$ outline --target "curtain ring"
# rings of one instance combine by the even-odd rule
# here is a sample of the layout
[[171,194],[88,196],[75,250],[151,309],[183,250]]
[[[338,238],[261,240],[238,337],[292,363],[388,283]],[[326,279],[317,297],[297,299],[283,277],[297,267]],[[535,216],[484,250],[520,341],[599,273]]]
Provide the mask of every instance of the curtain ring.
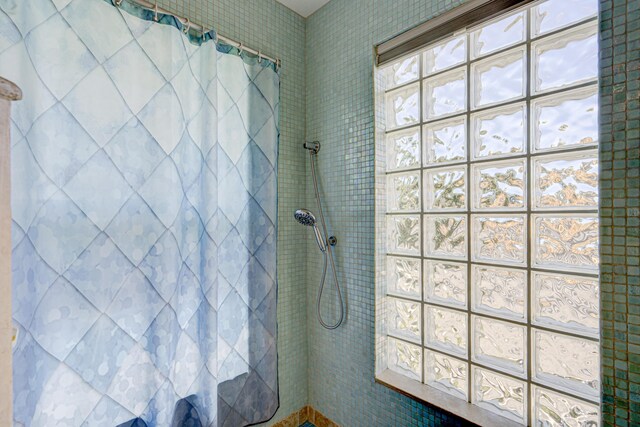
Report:
[[153,20],[156,22],[160,21],[159,20],[158,15],[158,5],[157,0],[156,1],[154,7],[154,16]]
[[238,54],[238,56],[241,56],[244,50],[244,47],[242,43],[240,43],[238,49],[239,49]]
[[262,63],[263,58],[262,57],[261,51],[258,51],[258,63]]
[[183,26],[182,30],[184,34],[187,34],[189,31],[191,27],[191,24],[189,19],[187,18],[185,18],[186,22]]

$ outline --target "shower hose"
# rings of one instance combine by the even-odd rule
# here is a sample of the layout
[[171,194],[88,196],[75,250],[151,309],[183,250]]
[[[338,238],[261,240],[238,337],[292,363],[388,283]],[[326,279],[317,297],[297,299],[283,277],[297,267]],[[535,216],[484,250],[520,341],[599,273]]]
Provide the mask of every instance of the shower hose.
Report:
[[[319,290],[317,298],[317,316],[320,324],[325,328],[331,330],[338,328],[343,323],[345,310],[343,298],[336,271],[333,253],[333,246],[327,243],[326,248],[323,252],[323,268]],[[339,317],[336,323],[332,324],[328,324],[323,320],[321,312],[321,302],[325,284],[328,265],[329,260],[339,301],[340,311]],[[324,235],[325,242],[327,241],[328,235],[323,212],[319,193],[315,167],[315,157],[317,155],[310,151],[311,161],[311,169],[315,193],[319,214]]]

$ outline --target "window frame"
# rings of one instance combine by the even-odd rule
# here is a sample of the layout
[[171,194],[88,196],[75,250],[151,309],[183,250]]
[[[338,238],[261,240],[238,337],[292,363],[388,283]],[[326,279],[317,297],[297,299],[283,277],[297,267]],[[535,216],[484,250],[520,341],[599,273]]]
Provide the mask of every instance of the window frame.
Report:
[[[414,212],[393,212],[392,215],[414,215],[419,218],[420,236],[422,240],[425,215],[460,215],[466,218],[467,241],[470,238],[475,216],[525,215],[525,270],[529,284],[525,289],[525,321],[506,320],[510,323],[524,325],[526,329],[525,340],[526,359],[534,357],[531,342],[535,329],[573,335],[567,329],[544,327],[534,322],[532,297],[534,289],[532,278],[534,273],[555,273],[588,277],[599,281],[599,269],[593,275],[582,271],[537,269],[533,255],[534,246],[532,242],[533,224],[526,224],[538,215],[589,215],[599,218],[598,208],[542,209],[534,207],[533,174],[534,159],[543,159],[547,156],[595,153],[598,159],[598,143],[559,151],[555,150],[535,151],[532,147],[533,130],[531,125],[533,101],[557,95],[593,89],[595,96],[599,94],[598,77],[585,82],[534,93],[531,85],[533,51],[532,46],[535,42],[597,22],[598,15],[558,28],[540,35],[534,35],[529,14],[526,15],[525,40],[474,58],[469,54],[471,47],[466,46],[468,56],[464,62],[427,75],[424,70],[423,54],[418,57],[418,78],[385,90],[385,76],[378,71],[386,65],[412,56],[428,47],[495,19],[501,19],[537,0],[473,0],[375,47],[376,65],[373,72],[374,92],[376,154],[375,199],[375,232],[376,334],[375,381],[408,396],[480,425],[515,426],[522,425],[421,382],[412,380],[386,367],[387,336],[384,327],[379,327],[380,318],[386,316],[386,301],[389,295],[386,283],[387,256],[407,256],[401,253],[388,253],[380,230],[387,230],[386,187],[389,174],[418,172],[420,193],[418,209]],[[490,156],[479,162],[474,153],[466,152],[466,159],[427,165],[424,160],[426,156],[424,132],[425,125],[464,118],[466,150],[471,151],[472,144],[469,132],[474,115],[518,104],[525,104],[525,151],[515,156]],[[474,210],[471,188],[475,167],[486,163],[490,165],[519,160],[524,162],[526,168],[524,208],[520,209]],[[472,65],[524,47],[524,96],[474,108],[472,104]],[[424,82],[429,78],[439,76],[463,68],[466,73],[466,106],[462,111],[429,119],[424,114]],[[429,171],[465,167],[465,209],[446,211],[427,211],[423,206],[426,202],[424,180]],[[400,90],[413,85],[419,85],[419,121],[410,125],[386,129],[384,101],[389,90]],[[415,128],[419,134],[420,163],[409,168],[386,170],[386,137],[389,132],[408,131]],[[471,316],[486,314],[473,309],[471,275],[473,265],[487,265],[498,268],[510,268],[514,266],[474,260],[471,255],[472,242],[466,241],[467,254],[464,260],[452,258],[444,261],[467,264],[467,292],[464,312],[469,318],[467,323],[472,324]],[[420,276],[421,296],[403,300],[420,302],[422,312],[420,320],[424,324],[425,304],[445,308],[451,307],[427,301],[424,286],[425,275],[424,262],[434,257],[425,257],[424,243],[419,241],[418,255],[406,257],[420,261]],[[532,423],[532,410],[528,402],[533,402],[534,378],[525,361],[526,384],[531,393],[525,395],[525,422]],[[467,381],[471,385],[473,361],[471,348],[473,331],[467,330]],[[425,329],[421,324],[422,341],[421,377],[424,381]],[[549,387],[549,390],[567,394],[574,399],[577,393],[567,393],[561,389]],[[505,320],[489,314],[488,319]],[[599,412],[602,417],[601,402],[597,401]],[[599,343],[599,335],[590,337]],[[585,333],[579,337],[590,338]],[[501,374],[500,369],[490,368]]]

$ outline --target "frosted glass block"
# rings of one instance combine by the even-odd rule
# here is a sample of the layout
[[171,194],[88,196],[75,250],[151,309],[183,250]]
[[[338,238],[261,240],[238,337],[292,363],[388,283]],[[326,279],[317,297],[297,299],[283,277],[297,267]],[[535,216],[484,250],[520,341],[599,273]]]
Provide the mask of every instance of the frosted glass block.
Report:
[[479,312],[524,322],[526,313],[526,305],[527,273],[523,270],[510,269],[477,265],[473,265],[472,270],[472,310]]
[[466,117],[429,124],[424,126],[425,156],[425,165],[432,165],[445,163],[466,160]]
[[525,198],[526,168],[524,159],[498,162],[476,164],[472,166],[473,181],[472,188],[474,196],[474,208],[478,210],[523,210],[525,207]]
[[496,215],[488,216],[474,215],[472,225],[473,246],[472,257],[474,261],[488,262],[502,264],[526,265],[526,224],[524,215]]
[[591,404],[585,402],[532,384],[533,404],[533,425],[540,426],[553,426],[557,425],[571,427],[596,427],[600,425],[600,414],[599,405]]
[[385,68],[384,72],[386,79],[386,90],[418,79],[419,75],[419,55],[415,55],[401,60],[386,68]]
[[598,217],[591,215],[574,214],[574,215],[533,215],[534,227],[533,246],[535,266],[548,269],[572,270],[597,272],[599,263],[598,242],[599,233],[598,226]]
[[386,197],[387,199],[387,212],[408,212],[420,210],[420,175],[417,171],[411,173],[407,173],[387,175]]
[[521,423],[525,423],[527,408],[527,390],[524,381],[517,380],[485,369],[473,366],[472,369],[472,402],[476,405],[511,420]]
[[466,308],[467,295],[467,265],[462,263],[449,262],[430,260],[424,260],[425,281],[424,292],[426,302],[433,302],[441,304]]
[[463,357],[467,357],[467,314],[452,310],[426,305],[425,308],[425,344],[430,347],[449,353]]
[[597,16],[598,10],[598,0],[551,0],[540,3],[531,9],[532,31],[533,36],[544,34],[579,22],[586,19]]
[[392,253],[414,255],[420,255],[420,221],[418,215],[394,215],[386,217],[387,252]]
[[459,68],[425,80],[423,92],[424,100],[424,115],[426,120],[442,117],[464,111],[466,108],[466,68]]
[[520,103],[472,114],[471,119],[471,133],[473,158],[477,159],[489,157],[502,157],[524,153],[527,139],[526,132],[526,104]]
[[387,269],[386,276],[388,293],[417,299],[421,299],[421,260],[417,259],[387,256]]
[[391,171],[419,167],[420,165],[420,132],[418,127],[391,133],[386,135],[386,148],[387,160],[386,165],[387,171]]
[[580,145],[591,145],[598,142],[598,98],[597,87],[589,87],[587,88],[536,99],[532,101],[532,139],[534,151],[542,151],[567,148]]
[[387,130],[389,130],[417,123],[420,119],[420,89],[418,83],[386,93],[385,98],[386,122]]
[[526,357],[526,331],[524,326],[514,324],[476,316],[472,316],[472,360],[478,363],[522,377],[526,375],[527,362]]
[[593,22],[583,26],[542,39],[533,43],[531,47],[532,53],[532,89],[536,93],[562,88],[596,79],[598,75],[598,32],[597,23]]
[[424,55],[424,72],[426,76],[452,67],[461,64],[466,61],[466,34],[461,36],[453,37],[425,50]]
[[599,284],[597,279],[578,276],[563,275],[555,273],[551,274],[536,272],[532,272],[532,295],[533,323],[555,329],[562,329],[592,336],[597,337],[599,329]]
[[467,253],[467,247],[466,238],[467,230],[466,215],[424,215],[424,238],[425,256],[458,259],[466,259]]
[[466,166],[460,167],[436,169],[429,169],[424,172],[424,189],[425,211],[462,210],[466,210]]
[[571,392],[582,397],[595,400],[599,399],[600,385],[600,364],[599,343],[595,341],[534,329],[532,330],[533,338],[533,378],[537,381],[555,389]]
[[474,59],[487,54],[524,41],[526,37],[525,24],[525,12],[520,12],[490,22],[481,26],[470,33],[471,53],[472,59]]
[[421,381],[422,366],[422,349],[418,346],[391,338],[392,337],[387,338],[388,350],[388,368],[405,376],[418,381]]
[[387,330],[389,335],[393,335],[402,338],[418,343],[421,341],[421,308],[419,303],[387,297]]
[[452,357],[429,350],[424,350],[425,358],[424,362],[425,370],[425,383],[429,385],[461,399],[467,400],[468,388],[468,364]]
[[472,64],[471,66],[472,92],[472,108],[476,108],[483,107],[524,97],[526,93],[525,85],[526,77],[526,65],[525,57],[526,53],[524,47],[520,47],[515,49]]
[[598,153],[593,151],[582,153],[574,153],[567,155],[542,156],[533,159],[533,178],[534,206],[538,209],[598,209]]

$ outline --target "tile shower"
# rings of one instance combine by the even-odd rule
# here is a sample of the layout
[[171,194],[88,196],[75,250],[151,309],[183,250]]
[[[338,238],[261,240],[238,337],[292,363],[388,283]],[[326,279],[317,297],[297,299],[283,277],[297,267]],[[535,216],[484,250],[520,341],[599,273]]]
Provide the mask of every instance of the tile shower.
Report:
[[[340,425],[439,425],[458,422],[451,416],[392,391],[373,382],[374,351],[373,238],[373,106],[371,72],[372,45],[465,2],[460,0],[408,1],[333,0],[306,20],[273,1],[231,0],[162,0],[161,5],[196,22],[205,22],[223,33],[282,59],[279,180],[278,325],[280,406],[270,425],[309,404]],[[603,419],[606,425],[637,425],[640,421],[640,374],[637,370],[640,350],[640,285],[638,229],[640,107],[638,103],[640,1],[600,1],[601,172],[601,227]],[[303,201],[311,207],[313,202],[307,155],[299,148],[303,140],[322,140],[324,149],[319,158],[322,191],[327,205],[329,226],[342,240],[336,258],[346,290],[350,311],[344,329],[329,334],[315,322],[314,304],[320,267],[300,254],[301,246],[306,254],[316,250],[313,237],[291,220],[291,214]]]

